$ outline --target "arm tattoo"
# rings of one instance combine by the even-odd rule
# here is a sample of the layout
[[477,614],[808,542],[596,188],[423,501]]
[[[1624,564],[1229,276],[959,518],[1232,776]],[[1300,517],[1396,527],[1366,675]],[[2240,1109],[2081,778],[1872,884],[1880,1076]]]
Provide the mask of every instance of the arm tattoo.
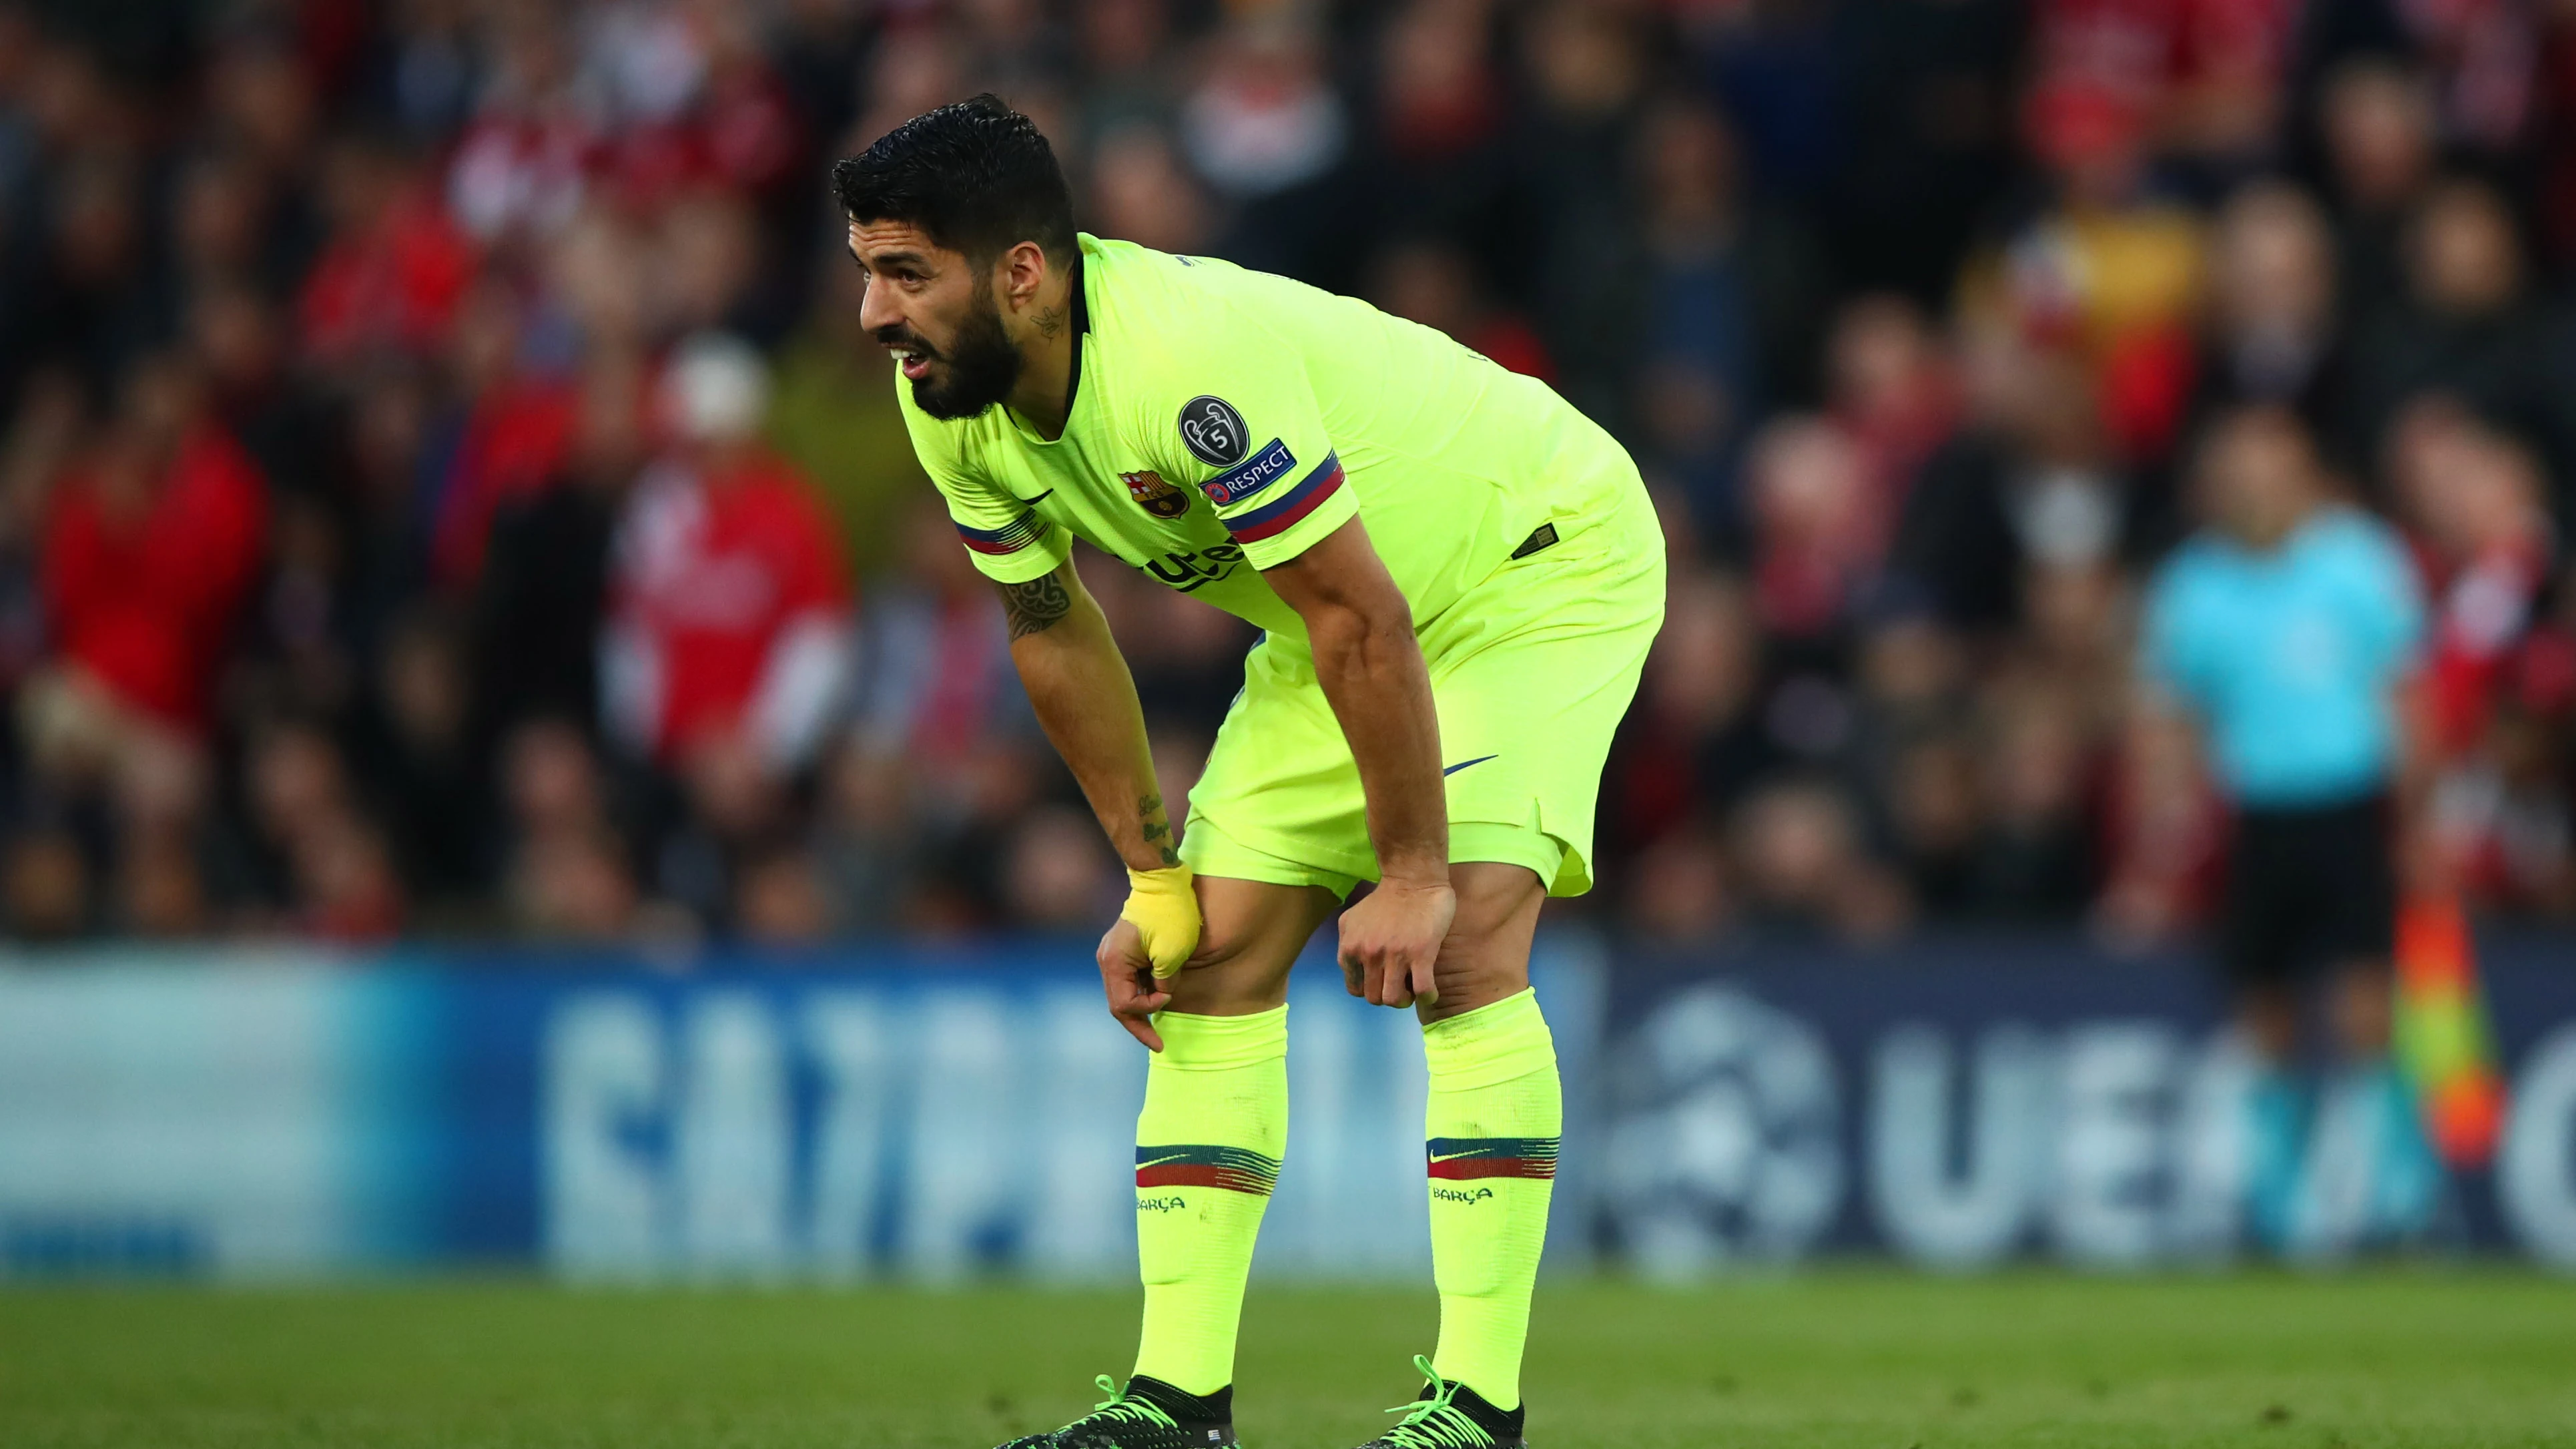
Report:
[[1008,636],[1013,640],[1050,629],[1071,611],[1072,601],[1062,582],[1051,573],[1023,583],[1000,585],[1010,627]]
[[1177,865],[1180,859],[1174,846],[1163,800],[1158,793],[1140,797],[1138,805],[1143,838],[1148,846],[1158,851],[1165,867]]

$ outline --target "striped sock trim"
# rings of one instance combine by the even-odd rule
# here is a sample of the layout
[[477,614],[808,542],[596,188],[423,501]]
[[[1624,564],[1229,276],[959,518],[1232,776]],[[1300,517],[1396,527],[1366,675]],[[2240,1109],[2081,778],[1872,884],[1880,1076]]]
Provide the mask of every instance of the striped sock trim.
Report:
[[1498,1178],[1552,1179],[1556,1173],[1561,1137],[1521,1137],[1517,1138],[1430,1138],[1426,1144],[1427,1175],[1432,1179],[1463,1180]]
[[1281,1166],[1280,1160],[1249,1149],[1216,1145],[1167,1145],[1137,1147],[1136,1187],[1141,1188],[1201,1186],[1266,1197],[1273,1191]]

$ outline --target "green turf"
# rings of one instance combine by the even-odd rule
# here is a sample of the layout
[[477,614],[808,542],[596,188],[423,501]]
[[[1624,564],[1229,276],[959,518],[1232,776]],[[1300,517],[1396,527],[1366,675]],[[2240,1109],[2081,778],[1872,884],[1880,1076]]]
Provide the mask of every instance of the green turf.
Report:
[[[2099,1279],[2039,1273],[1958,1281],[1844,1270],[1678,1292],[1599,1283],[1543,1288],[1528,1384],[1539,1448],[2118,1446],[2576,1446],[2576,1283],[2494,1273],[2383,1272],[2346,1278]],[[1088,1407],[1092,1373],[1124,1368],[1133,1330],[1133,1295],[1111,1292],[572,1292],[513,1283],[251,1293],[160,1289],[0,1291],[0,1444],[12,1448],[503,1449],[627,1449],[982,1448]],[[1430,1341],[1429,1294],[1258,1290],[1242,1341],[1240,1428],[1252,1449],[1347,1449],[1385,1422],[1376,1410],[1411,1395],[1405,1359]]]

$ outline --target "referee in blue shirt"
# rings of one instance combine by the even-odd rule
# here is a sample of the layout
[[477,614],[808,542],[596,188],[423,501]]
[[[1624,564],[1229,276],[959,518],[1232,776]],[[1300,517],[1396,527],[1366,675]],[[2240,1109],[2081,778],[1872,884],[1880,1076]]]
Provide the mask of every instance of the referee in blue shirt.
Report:
[[[2334,497],[2303,424],[2284,409],[2254,408],[2221,418],[2202,441],[2194,485],[2205,526],[2157,571],[2145,611],[2142,663],[2150,706],[2182,711],[2197,727],[2211,771],[2236,813],[2220,944],[2244,1031],[2266,1065],[2254,1095],[2248,1201],[2256,1231],[2275,1248],[2315,1249],[2317,1236],[2402,1238],[2429,1213],[2436,1179],[2410,1094],[2389,1061],[2392,939],[2396,912],[2395,843],[2411,768],[2409,693],[2426,623],[2415,573],[2400,541],[2385,524]],[[2327,981],[2341,1063],[2313,1113],[2295,1071],[2302,985]],[[2366,1152],[2308,1150],[2328,1107],[2365,1126]],[[2342,1183],[2316,1183],[2307,1162],[2343,1162]],[[2348,1163],[2366,1163],[2359,1185]]]

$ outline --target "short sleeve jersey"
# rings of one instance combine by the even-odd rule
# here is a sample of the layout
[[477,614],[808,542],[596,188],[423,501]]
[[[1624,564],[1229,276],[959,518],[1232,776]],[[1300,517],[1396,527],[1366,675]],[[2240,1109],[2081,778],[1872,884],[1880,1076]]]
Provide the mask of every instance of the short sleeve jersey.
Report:
[[2148,600],[2142,640],[2146,675],[2203,719],[2220,780],[2239,803],[2280,808],[2338,803],[2387,788],[2399,750],[2393,689],[2417,661],[2424,624],[2418,581],[2403,548],[2386,526],[2353,508],[2320,510],[2275,549],[2260,554],[2213,534],[2193,539],[2158,571]]
[[1082,235],[1083,330],[1073,403],[1062,436],[1048,441],[1001,405],[973,418],[942,422],[919,411],[899,373],[895,382],[915,449],[980,570],[1003,583],[1028,581],[1059,566],[1077,536],[1132,566],[1274,633],[1302,640],[1303,624],[1260,577],[1358,515],[1421,627],[1494,570],[1540,526],[1609,498],[1617,444],[1544,384],[1506,370],[1435,331],[1286,278]]

